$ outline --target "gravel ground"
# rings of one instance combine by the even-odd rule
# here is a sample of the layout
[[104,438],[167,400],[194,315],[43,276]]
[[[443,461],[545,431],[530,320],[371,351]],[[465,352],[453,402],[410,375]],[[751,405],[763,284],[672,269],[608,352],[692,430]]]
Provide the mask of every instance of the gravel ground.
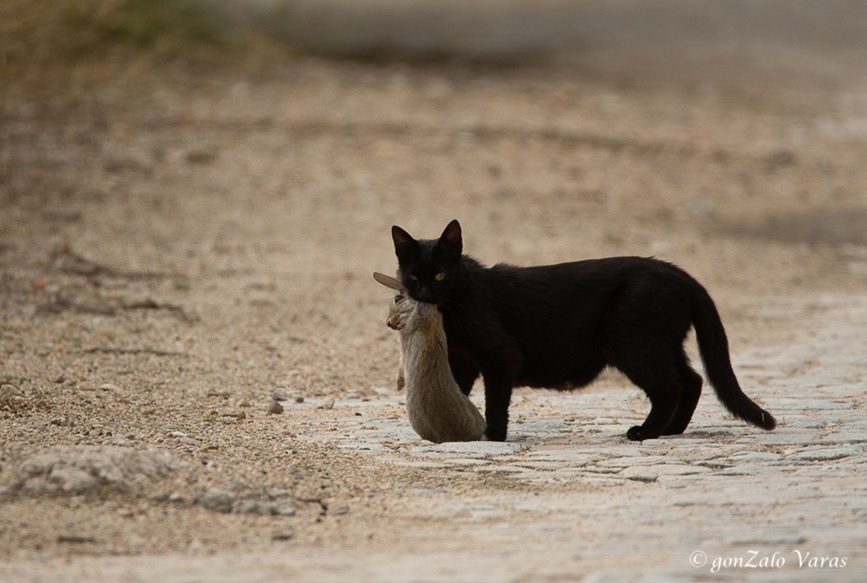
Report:
[[[867,493],[862,480],[867,454],[864,381],[867,326],[867,78],[863,76],[867,33],[860,4],[840,1],[821,18],[746,27],[734,38],[705,34],[614,11],[585,47],[531,63],[343,61],[298,57],[251,72],[221,69],[218,75],[170,69],[141,77],[127,72],[93,90],[37,98],[22,88],[3,93],[0,130],[0,579],[14,581],[385,581],[862,580],[867,564]],[[645,417],[648,403],[624,378],[609,373],[592,388],[573,395],[524,390],[516,392],[509,442],[433,445],[415,437],[392,385],[398,357],[397,336],[384,325],[390,296],[369,274],[395,268],[388,227],[396,223],[421,236],[436,236],[451,217],[462,220],[466,249],[484,262],[540,263],[609,255],[651,255],[679,263],[704,283],[719,304],[744,390],[778,417],[780,428],[767,434],[729,417],[708,390],[686,435],[639,444],[626,442],[625,430]]]

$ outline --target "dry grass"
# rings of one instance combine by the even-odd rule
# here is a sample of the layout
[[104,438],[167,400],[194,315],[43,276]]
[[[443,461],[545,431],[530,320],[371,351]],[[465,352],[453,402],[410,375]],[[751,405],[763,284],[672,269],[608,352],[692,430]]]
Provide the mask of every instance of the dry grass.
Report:
[[69,3],[60,3],[50,0],[8,0],[0,4],[0,84],[6,88],[2,97],[9,98],[21,92],[37,97],[42,93],[74,95],[103,82],[137,78],[157,70],[176,69],[213,73],[214,68],[240,65],[248,69],[272,62],[275,56],[285,57],[291,49],[250,24],[234,21],[201,3],[184,0],[81,0]]
[[200,5],[180,0],[84,0],[72,3],[59,3],[48,0],[9,0],[0,7],[0,38],[4,39],[0,47],[6,64],[58,61],[64,62],[103,56],[107,51],[128,48],[153,51],[162,55],[178,54],[188,50],[226,46],[242,41],[243,32],[231,30],[217,13],[203,9]]

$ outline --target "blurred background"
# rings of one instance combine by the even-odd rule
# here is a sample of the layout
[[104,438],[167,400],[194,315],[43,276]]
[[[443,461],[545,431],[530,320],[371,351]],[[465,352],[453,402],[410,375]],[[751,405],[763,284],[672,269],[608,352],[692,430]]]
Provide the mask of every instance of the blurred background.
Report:
[[[451,217],[463,219],[469,249],[487,261],[548,262],[595,255],[652,254],[687,263],[722,284],[785,293],[795,283],[848,285],[860,270],[865,239],[864,148],[867,125],[865,82],[867,5],[860,1],[614,0],[351,1],[347,0],[86,0],[65,6],[44,0],[9,0],[0,7],[0,191],[6,252],[34,253],[62,246],[81,248],[109,263],[148,269],[207,270],[215,265],[268,267],[273,273],[361,273],[393,262],[387,228],[394,222],[432,238]],[[191,263],[191,257],[228,249]]]

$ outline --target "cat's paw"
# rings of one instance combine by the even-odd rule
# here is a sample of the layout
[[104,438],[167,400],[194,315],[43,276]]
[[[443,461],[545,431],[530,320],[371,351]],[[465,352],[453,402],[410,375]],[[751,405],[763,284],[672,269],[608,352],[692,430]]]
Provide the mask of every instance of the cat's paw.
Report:
[[506,441],[506,431],[502,431],[492,427],[489,425],[485,431],[484,437],[486,441],[495,441],[502,442]]
[[633,441],[641,441],[649,439],[654,439],[659,437],[658,433],[654,435],[649,433],[641,426],[633,426],[628,430],[626,435],[628,440]]

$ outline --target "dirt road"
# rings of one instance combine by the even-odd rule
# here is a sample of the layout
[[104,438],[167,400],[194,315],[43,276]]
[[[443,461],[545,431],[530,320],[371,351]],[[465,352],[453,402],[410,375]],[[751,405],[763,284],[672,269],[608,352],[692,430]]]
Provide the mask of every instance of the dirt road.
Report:
[[[595,7],[584,42],[543,59],[519,63],[339,61],[300,56],[251,73],[166,70],[143,78],[130,72],[93,90],[38,99],[18,90],[4,93],[0,122],[0,581],[388,581],[859,580],[867,567],[867,493],[862,478],[867,460],[864,377],[867,342],[867,30],[860,4],[840,1],[816,16],[804,2],[781,21],[734,2],[737,12],[667,21],[682,6],[666,1],[657,15]],[[466,250],[485,263],[533,264],[608,255],[653,255],[680,264],[704,283],[719,304],[742,385],[781,421],[778,430],[766,434],[729,417],[707,389],[687,435],[639,444],[625,441],[626,429],[645,417],[648,405],[640,392],[616,374],[573,396],[526,390],[516,392],[509,442],[434,446],[415,437],[392,385],[398,356],[396,335],[384,325],[390,295],[369,274],[395,268],[388,228],[395,223],[420,236],[436,236],[451,217],[462,220]],[[483,407],[481,386],[472,397]]]

